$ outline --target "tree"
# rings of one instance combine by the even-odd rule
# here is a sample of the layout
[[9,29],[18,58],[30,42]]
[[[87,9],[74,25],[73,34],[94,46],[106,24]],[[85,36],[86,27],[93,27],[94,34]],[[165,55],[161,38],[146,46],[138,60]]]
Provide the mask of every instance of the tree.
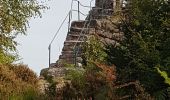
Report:
[[[160,91],[165,92],[168,87],[168,85],[164,83],[164,79],[158,74],[155,68],[158,65],[160,65],[160,69],[166,70],[170,70],[168,66],[169,66],[170,58],[170,33],[170,28],[169,30],[170,24],[170,17],[169,13],[170,9],[170,4],[168,1],[164,0],[129,0],[131,1],[131,5],[129,6],[127,14],[128,14],[127,18],[123,23],[123,27],[124,35],[125,39],[121,42],[120,41],[120,46],[115,47],[117,48],[109,47],[108,55],[108,61],[111,63],[115,64],[117,66],[118,78],[121,83],[128,82],[136,80],[139,80],[140,82],[150,94],[156,98],[161,94]],[[166,95],[163,99],[167,99]]]
[[16,51],[16,47],[17,43],[14,39],[20,34],[26,34],[26,31],[28,27],[28,22],[31,17],[41,16],[40,10],[46,8],[45,6],[41,5],[40,6],[36,0],[0,0],[0,63],[10,63],[15,60],[16,57],[17,56],[10,53]]
[[39,4],[37,0],[0,0],[0,99],[7,100],[5,99],[18,100],[32,100],[37,99],[38,95],[39,95],[37,87],[37,77],[35,73],[26,66],[24,65],[15,65],[10,63],[14,62],[17,58],[16,49],[17,43],[15,39],[18,35],[22,34],[26,35],[26,32],[29,25],[29,19],[32,17],[36,18],[34,17],[38,16],[41,17],[41,10],[47,8],[44,6]]

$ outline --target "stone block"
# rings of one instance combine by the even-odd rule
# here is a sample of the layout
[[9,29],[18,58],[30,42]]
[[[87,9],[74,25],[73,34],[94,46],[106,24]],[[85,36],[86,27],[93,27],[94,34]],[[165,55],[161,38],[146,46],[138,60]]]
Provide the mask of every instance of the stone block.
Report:
[[81,20],[79,21],[74,21],[71,23],[71,27],[75,27],[82,28],[87,26],[88,22],[88,20]]

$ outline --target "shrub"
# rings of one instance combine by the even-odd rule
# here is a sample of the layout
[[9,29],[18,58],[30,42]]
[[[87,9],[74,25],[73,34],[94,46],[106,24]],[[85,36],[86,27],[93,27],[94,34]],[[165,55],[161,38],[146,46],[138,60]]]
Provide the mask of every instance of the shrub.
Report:
[[22,80],[17,77],[13,71],[9,69],[9,67],[4,65],[0,65],[0,94],[1,92],[0,97],[0,99],[5,98],[14,93],[18,93],[23,90],[21,89],[23,88],[25,83],[23,82],[22,81]]
[[42,95],[38,92],[37,78],[36,74],[25,65],[4,65],[0,64],[0,100],[46,100],[46,97]]
[[23,79],[21,80],[30,84],[36,84],[37,82],[37,75],[30,69],[29,69],[27,65],[20,64],[18,65],[14,65],[13,64],[12,69],[18,78]]

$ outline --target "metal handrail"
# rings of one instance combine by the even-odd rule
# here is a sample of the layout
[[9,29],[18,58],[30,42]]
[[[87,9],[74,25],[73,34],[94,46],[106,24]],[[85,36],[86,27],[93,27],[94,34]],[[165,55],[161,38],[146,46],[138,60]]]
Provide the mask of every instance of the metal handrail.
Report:
[[[80,14],[84,16],[88,16],[86,18],[88,19],[89,17],[89,21],[86,21],[84,24],[83,29],[82,29],[78,38],[77,41],[82,37],[80,36],[83,36],[83,40],[84,40],[84,36],[83,33],[85,29],[85,28],[89,28],[91,20],[92,20],[92,16],[91,12],[90,14],[85,14],[80,11],[80,6],[90,8],[90,11],[92,11],[92,2],[95,0],[91,0],[90,2],[90,6],[86,6],[79,2],[81,1],[78,0],[72,0],[71,4],[71,8],[69,12],[61,24],[59,28],[52,39],[48,47],[49,51],[49,66],[50,68],[51,60],[51,46],[56,37],[63,25],[67,18],[69,17],[68,26],[68,33],[70,29],[70,23],[72,19],[72,12],[74,11],[78,12],[78,20],[80,20]],[[73,9],[73,5],[74,1],[78,2],[78,9],[76,10]],[[93,9],[102,9],[102,17],[104,12],[104,10],[110,10],[108,9],[104,9],[104,5],[101,6],[103,7],[96,7]],[[79,47],[77,51],[75,51],[75,67],[76,65],[76,56],[79,52],[79,48],[80,49]],[[77,43],[74,45],[74,50],[76,49],[78,42],[75,42]],[[102,4],[104,4],[104,0],[102,0]],[[83,45],[82,44],[82,42],[81,42],[79,46]]]
[[[70,10],[70,12],[68,24],[68,31],[69,33],[71,23],[72,17],[72,12],[78,12],[78,10],[72,10],[74,9]],[[80,11],[79,12],[80,14],[84,16],[88,16],[88,14],[85,14]],[[79,20],[79,19],[78,18],[78,20]]]
[[[88,16],[85,18],[89,18],[89,21],[86,21],[84,24],[83,29],[82,29],[78,38],[77,41],[81,38],[82,34],[83,36],[83,40],[84,38],[84,37],[83,33],[85,29],[85,28],[89,28],[91,20],[92,20],[92,16],[91,12],[90,14],[85,14],[80,11],[80,6],[90,8],[90,11],[92,11],[92,2],[95,0],[91,0],[90,2],[90,6],[86,6],[81,3],[79,2],[81,1],[76,0],[72,0],[71,5],[71,9],[61,24],[59,28],[52,39],[48,47],[49,51],[49,66],[50,68],[51,58],[51,46],[57,35],[62,27],[64,23],[67,19],[69,16],[68,27],[68,33],[70,28],[70,23],[72,19],[72,12],[74,11],[78,12],[78,20],[80,20],[80,14],[84,16]],[[73,3],[74,1],[78,2],[78,9],[76,10],[73,9]],[[102,8],[98,7],[93,8],[96,9],[102,9],[102,17],[103,15],[103,11],[106,10],[110,10],[108,9],[104,9],[104,5],[102,5]],[[76,56],[79,52],[80,47],[79,49],[78,47],[78,49],[75,53],[75,58]],[[74,46],[74,50],[76,49],[77,45],[78,42],[76,42],[76,44]],[[81,42],[79,46],[83,45],[82,44],[82,42]],[[76,58],[75,60],[75,67],[76,65]],[[102,4],[104,4],[103,0],[102,0]]]
[[[82,30],[80,33],[80,34],[77,40],[78,42],[81,36],[82,36],[87,23],[88,23],[87,28],[89,28],[91,20],[92,20],[91,14],[90,13],[87,17],[87,20],[89,16],[89,24],[88,21],[85,22]],[[73,49],[75,52],[75,60],[74,63],[76,68],[77,64],[77,60],[76,62],[77,58],[76,56],[79,52],[79,49],[81,48],[78,48],[77,52],[75,51],[78,43],[77,41],[76,43],[73,48],[75,49]],[[90,12],[91,10],[91,3],[94,1],[92,0],[90,2]],[[81,42],[80,45],[82,44]]]
[[75,1],[79,2],[79,4],[83,7],[90,8],[90,6],[86,6],[82,4],[79,0],[72,0]]
[[[85,6],[81,3],[79,2],[81,1],[76,0],[72,0],[71,4],[71,8],[70,13],[68,25],[68,33],[70,28],[71,23],[70,23],[72,19],[72,12],[74,11],[78,12],[78,20],[80,20],[80,14],[84,16],[88,16],[88,14],[85,14],[80,11],[79,5],[81,5],[81,6],[90,8],[90,12],[92,7],[91,8],[91,4],[93,0],[90,1],[90,6]],[[73,5],[74,1],[78,2],[78,9],[76,10],[73,9]]]
[[[104,5],[102,5],[102,8],[100,7],[95,7],[94,9],[102,9],[102,15],[102,17],[104,12],[103,11],[106,10],[113,10],[111,9],[104,9]],[[85,23],[83,28],[77,40],[78,42],[81,36],[85,36],[83,35],[82,35],[84,30],[87,23]],[[76,67],[77,62],[76,61],[77,56],[79,52],[80,47],[79,49],[78,47],[78,49],[75,53],[75,63],[74,61]],[[90,19],[89,20],[89,24],[88,22],[87,28],[89,28],[91,20],[92,20],[91,15],[89,15]],[[76,44],[74,46],[74,51],[76,48],[78,43],[76,41]],[[91,2],[94,0],[91,0],[90,5],[90,12],[91,10]],[[79,46],[83,45],[82,44],[82,42],[81,42]],[[102,4],[103,4],[104,4],[103,0],[102,0]],[[121,4],[125,4],[127,3],[123,3]]]
[[[88,21],[86,23],[85,21],[82,31],[81,31],[79,36],[77,40],[77,41],[81,38],[80,37],[82,34]],[[91,9],[91,3],[95,0],[91,0],[90,3],[90,11]],[[90,20],[89,18],[90,21],[89,22],[90,24],[91,18],[90,16],[92,15],[88,15],[87,18],[87,20],[89,16]],[[77,43],[74,45],[74,50],[75,48],[77,44]]]
[[[79,12],[80,14],[84,16],[88,16],[88,14],[85,14],[80,11]],[[73,10],[75,9],[71,10],[72,11],[78,12],[78,10]]]
[[[76,55],[78,54],[79,50],[79,49],[78,47],[78,51],[75,51],[77,46],[78,42],[77,41],[76,43],[73,48],[75,49],[72,49],[76,52],[75,53],[75,60],[74,63],[76,67],[77,63],[76,64],[77,60],[76,62],[77,58]],[[80,33],[80,34],[77,40],[78,41],[79,41],[79,40],[83,34],[84,31],[86,27],[86,25],[88,22],[87,20],[84,24],[84,25],[81,32]],[[90,16],[90,14],[87,18],[89,17],[91,19]],[[92,20],[90,20],[90,21],[91,21]],[[89,23],[90,23],[90,22],[89,21]],[[80,42],[80,44],[81,44],[81,43]]]
[[[83,32],[87,23],[88,22],[85,22],[82,30],[80,33],[80,36],[78,38],[79,41],[81,35]],[[90,3],[90,11],[91,9],[91,5],[92,1],[93,1],[95,0],[91,0]],[[74,50],[75,48],[77,44],[77,42],[74,46]],[[87,17],[88,20],[88,17],[91,19],[89,14]]]
[[69,12],[62,22],[60,26],[55,34],[48,47],[49,53],[49,66],[50,68],[51,60],[51,46],[53,42],[58,34],[63,25],[70,13],[71,12]]
[[[84,15],[82,16],[88,16],[86,15],[79,10],[79,6],[86,7],[90,8],[89,7],[90,6],[85,6],[82,4],[77,0],[72,0],[71,5],[71,9],[62,22],[60,26],[52,39],[48,47],[49,53],[49,66],[50,68],[51,60],[51,48],[52,44],[59,32],[63,25],[69,16],[68,29],[68,31],[69,33],[70,23],[72,19],[72,12],[74,11],[78,12],[78,18],[80,21],[80,14]],[[76,1],[78,2],[78,10],[74,10],[72,9],[73,7],[73,2]],[[91,10],[91,5],[90,7]]]

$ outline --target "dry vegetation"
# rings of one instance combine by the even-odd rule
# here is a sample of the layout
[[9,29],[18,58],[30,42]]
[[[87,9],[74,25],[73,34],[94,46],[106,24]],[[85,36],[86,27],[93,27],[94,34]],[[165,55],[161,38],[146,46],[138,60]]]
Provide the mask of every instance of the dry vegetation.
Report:
[[37,78],[36,74],[25,65],[0,65],[0,99],[3,100],[8,100],[6,99],[15,100],[36,100],[36,98],[38,98],[39,93],[38,95],[37,82]]

